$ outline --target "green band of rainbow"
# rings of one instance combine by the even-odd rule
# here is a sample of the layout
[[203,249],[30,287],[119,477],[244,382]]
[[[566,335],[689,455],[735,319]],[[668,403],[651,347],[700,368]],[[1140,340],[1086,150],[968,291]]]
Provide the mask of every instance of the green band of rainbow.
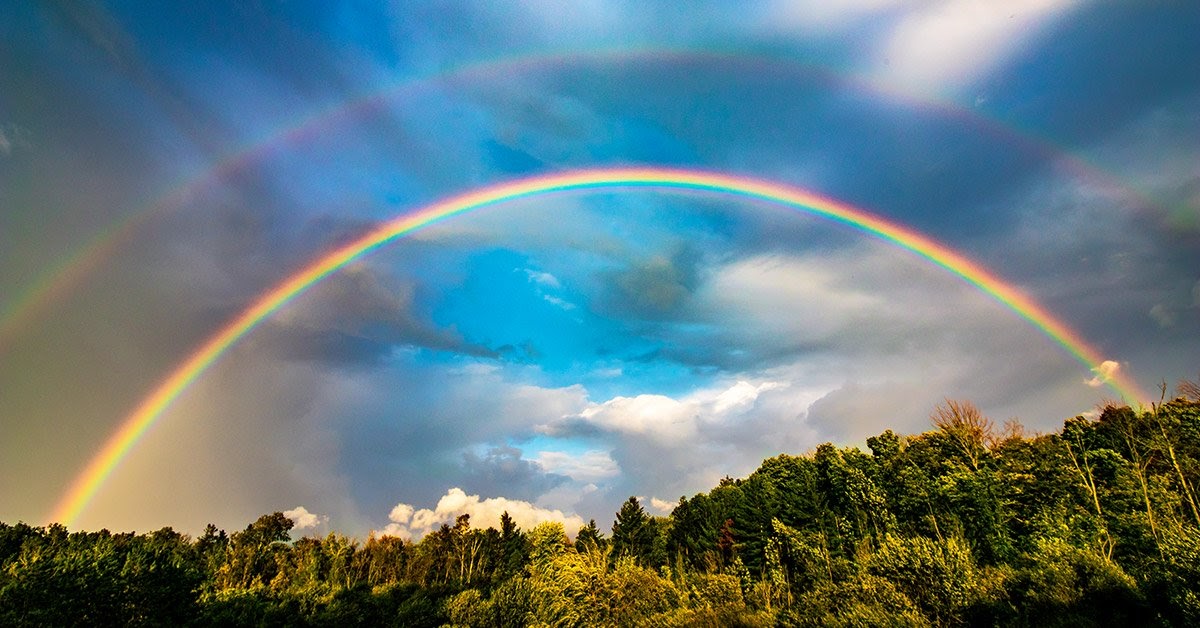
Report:
[[[839,202],[800,189],[746,177],[701,171],[659,168],[589,169],[542,176],[489,186],[438,202],[394,219],[311,263],[266,293],[206,341],[153,390],[126,419],[81,472],[48,518],[71,526],[109,476],[170,404],[232,345],[278,309],[333,272],[394,239],[453,216],[524,197],[562,191],[638,187],[702,191],[744,197],[774,203],[851,226],[909,250],[954,273],[1023,317],[1091,370],[1099,373],[1100,356],[1077,334],[1020,291],[957,252],[914,231]],[[1138,403],[1148,398],[1133,381],[1119,371],[1109,386],[1125,400]]]

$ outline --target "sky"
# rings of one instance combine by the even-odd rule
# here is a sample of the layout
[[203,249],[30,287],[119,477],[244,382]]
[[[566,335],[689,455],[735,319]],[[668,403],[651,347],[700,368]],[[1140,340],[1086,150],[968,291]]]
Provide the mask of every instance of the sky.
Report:
[[300,533],[395,534],[415,538],[462,513],[487,526],[507,509],[523,527],[558,519],[572,532],[591,518],[606,530],[624,499],[637,495],[654,515],[780,453],[802,454],[825,442],[852,447],[887,429],[914,434],[930,429],[929,412],[943,399],[970,400],[998,424],[1015,417],[1031,431],[1049,431],[1120,396],[1102,380],[1118,373],[1156,400],[1160,384],[1200,377],[1200,8],[1186,2],[1120,3],[1065,0],[777,2],[323,2],[7,2],[0,11],[0,521],[47,524],[74,482],[133,411],[195,351],[263,294],[330,250],[387,221],[456,195],[523,178],[613,167],[675,168],[749,177],[821,195],[925,235],[980,265],[1035,301],[1086,342],[1104,364],[1084,365],[1025,318],[947,270],[880,238],[792,208],[727,194],[620,188],[531,195],[441,221],[355,259],[254,326],[169,404],[69,523],[73,529],[201,531],[206,523],[237,530],[264,513],[286,510]]

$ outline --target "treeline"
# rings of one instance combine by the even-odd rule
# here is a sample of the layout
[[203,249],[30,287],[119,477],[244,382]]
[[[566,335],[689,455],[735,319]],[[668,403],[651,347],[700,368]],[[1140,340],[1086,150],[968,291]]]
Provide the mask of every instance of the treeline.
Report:
[[607,535],[592,521],[570,540],[561,524],[541,524],[526,532],[505,515],[499,528],[475,529],[466,515],[415,542],[392,537],[368,538],[364,543],[336,534],[290,541],[292,522],[279,512],[266,516],[230,535],[211,526],[195,540],[167,528],[141,535],[0,524],[0,625],[109,625],[696,626],[932,626],[989,625],[1007,626],[1200,625],[1200,391],[1184,387],[1180,398],[1142,410],[1109,405],[1095,418],[1074,417],[1057,433],[1028,435],[1015,422],[998,429],[971,404],[948,401],[934,409],[932,431],[907,437],[888,431],[867,440],[868,451],[825,444],[809,455],[772,457],[746,479],[727,478],[711,491],[681,499],[669,517],[650,517],[634,497],[622,504]]

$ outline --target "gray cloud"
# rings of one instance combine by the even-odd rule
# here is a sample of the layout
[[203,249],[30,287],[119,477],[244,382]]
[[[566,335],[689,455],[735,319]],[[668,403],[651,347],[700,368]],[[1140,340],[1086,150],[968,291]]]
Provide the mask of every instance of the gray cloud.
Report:
[[488,447],[483,456],[471,450],[463,453],[464,483],[466,490],[488,495],[499,495],[527,501],[536,501],[538,497],[570,480],[566,476],[547,472],[538,462],[523,458],[523,450],[510,446]]
[[657,319],[669,319],[678,313],[685,305],[699,283],[702,254],[681,244],[671,253],[640,260],[613,274],[609,280],[609,294],[604,302],[606,308],[634,318]]
[[497,357],[496,351],[464,341],[453,329],[440,329],[415,311],[415,288],[412,284],[385,279],[368,264],[357,264],[323,280],[302,297],[277,314],[255,338],[258,345],[273,348],[281,357],[293,359],[314,359],[345,363],[376,364],[400,347],[413,347],[447,351],[482,357]]

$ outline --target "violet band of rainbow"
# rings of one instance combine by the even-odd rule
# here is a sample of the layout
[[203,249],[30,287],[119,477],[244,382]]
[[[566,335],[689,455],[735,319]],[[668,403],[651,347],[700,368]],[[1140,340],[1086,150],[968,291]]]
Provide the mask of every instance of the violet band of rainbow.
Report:
[[[583,170],[539,176],[488,186],[440,201],[389,221],[312,262],[255,300],[252,304],[215,333],[180,364],[144,398],[82,470],[50,514],[49,521],[72,525],[116,468],[177,397],[233,345],[257,325],[325,277],[358,258],[402,236],[457,215],[522,198],[558,192],[632,187],[709,192],[765,201],[844,224],[908,250],[953,273],[1024,318],[1090,370],[1097,373],[1103,359],[1082,337],[1021,291],[954,250],[911,229],[840,202],[806,190],[743,176],[696,170],[644,167]],[[1150,398],[1124,373],[1120,371],[1107,384],[1128,403],[1141,403]]]

